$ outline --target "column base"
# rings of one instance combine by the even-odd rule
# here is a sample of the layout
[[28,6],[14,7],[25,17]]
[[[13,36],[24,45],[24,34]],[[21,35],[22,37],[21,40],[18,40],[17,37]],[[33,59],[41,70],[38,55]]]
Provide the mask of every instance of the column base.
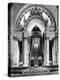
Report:
[[53,63],[54,66],[59,64],[57,64],[57,63]]
[[46,66],[50,66],[50,63],[46,63]]
[[23,67],[29,67],[29,65],[25,65],[24,63]]

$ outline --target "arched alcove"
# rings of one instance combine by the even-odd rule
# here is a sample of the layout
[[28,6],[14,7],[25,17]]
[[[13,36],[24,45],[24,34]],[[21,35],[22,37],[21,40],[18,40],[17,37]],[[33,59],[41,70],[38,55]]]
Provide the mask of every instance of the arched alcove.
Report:
[[[15,21],[14,33],[18,35],[19,36],[14,36],[19,40],[19,44],[20,46],[20,42],[23,46],[23,51],[22,49],[23,59],[23,66],[29,66],[29,62],[30,64],[29,60],[30,56],[29,56],[31,52],[30,50],[31,44],[33,41],[36,41],[36,44],[34,43],[35,46],[33,47],[35,47],[39,44],[39,45],[42,51],[41,53],[43,53],[44,58],[43,65],[49,65],[50,63],[49,59],[50,51],[49,52],[50,49],[49,50],[50,46],[49,48],[50,43],[53,39],[53,37],[55,42],[55,38],[56,34],[55,36],[56,32],[56,24],[54,18],[49,11],[45,9],[45,8],[38,5],[28,5],[24,6],[18,13]],[[51,57],[50,59],[52,63],[54,61],[54,58],[53,56],[53,61],[52,61]],[[41,60],[41,56],[40,57],[39,55],[38,60]],[[50,55],[54,54],[55,56],[55,52],[53,53],[51,49],[52,54]],[[40,42],[41,39],[41,44],[39,43],[38,43],[38,39],[39,41]],[[31,39],[32,37],[32,42],[31,43]],[[35,27],[35,31],[33,30]],[[36,27],[37,25],[38,29]],[[33,39],[32,36],[32,34],[33,35]],[[54,50],[55,48],[56,47],[53,48]],[[35,49],[37,52],[38,49],[37,50]],[[39,28],[39,32],[38,30]],[[34,38],[35,36],[35,40]],[[41,47],[40,45],[41,45],[42,45]],[[52,46],[51,48],[52,50]],[[34,59],[33,57],[32,59]]]

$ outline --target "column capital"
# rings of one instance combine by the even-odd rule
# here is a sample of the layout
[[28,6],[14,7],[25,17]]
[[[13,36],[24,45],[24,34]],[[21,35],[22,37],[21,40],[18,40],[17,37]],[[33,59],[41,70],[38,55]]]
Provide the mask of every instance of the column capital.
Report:
[[15,32],[11,35],[13,35],[13,38],[14,36],[17,40],[22,41],[22,32],[20,31],[16,32]]
[[48,40],[52,40],[54,37],[55,39],[56,33],[57,32],[53,31],[49,32],[51,31],[45,31],[45,38],[50,39]]
[[23,31],[23,38],[28,38],[29,34],[28,31]]

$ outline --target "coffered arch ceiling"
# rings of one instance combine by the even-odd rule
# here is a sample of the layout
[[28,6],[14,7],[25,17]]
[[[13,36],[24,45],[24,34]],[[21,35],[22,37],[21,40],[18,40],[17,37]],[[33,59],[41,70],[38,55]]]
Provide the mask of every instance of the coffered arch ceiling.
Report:
[[[38,26],[42,32],[43,35],[43,33],[45,30],[45,29],[50,31],[55,30],[55,26],[56,26],[55,20],[51,13],[42,7],[38,5],[25,5],[18,13],[16,18],[15,25],[16,30],[22,31],[23,30],[29,30],[27,31],[31,32],[33,26],[34,27],[36,24]],[[41,27],[39,27],[39,26],[40,26]]]

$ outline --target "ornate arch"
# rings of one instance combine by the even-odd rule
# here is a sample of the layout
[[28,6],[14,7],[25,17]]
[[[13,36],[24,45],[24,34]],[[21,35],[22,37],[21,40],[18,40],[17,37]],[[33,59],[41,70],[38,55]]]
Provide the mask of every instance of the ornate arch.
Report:
[[26,5],[18,12],[15,22],[15,26],[16,30],[22,31],[21,30],[25,29],[25,25],[26,26],[28,21],[34,16],[38,18],[40,18],[40,20],[44,23],[45,29],[45,30],[50,31],[54,30],[53,31],[57,28],[55,27],[56,25],[54,18],[50,12],[42,7],[38,5]]

